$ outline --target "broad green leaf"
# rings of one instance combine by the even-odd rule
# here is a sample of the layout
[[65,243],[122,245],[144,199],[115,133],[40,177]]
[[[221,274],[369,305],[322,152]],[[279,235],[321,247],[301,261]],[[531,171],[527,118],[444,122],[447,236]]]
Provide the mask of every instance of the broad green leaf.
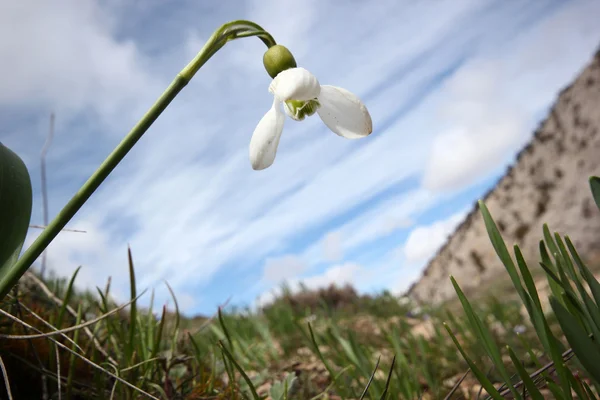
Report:
[[550,302],[555,314],[567,340],[572,347],[573,351],[589,374],[596,380],[600,380],[600,350],[595,342],[592,341],[587,334],[576,321],[576,320],[567,310],[564,306],[553,297],[551,297]]
[[5,275],[7,270],[17,261],[25,240],[28,231],[32,209],[32,188],[29,173],[24,163],[18,155],[0,143],[0,278]]
[[286,373],[286,374],[283,380],[278,380],[274,382],[269,391],[269,394],[272,400],[284,400],[288,398],[290,390],[292,386],[297,379],[294,374]]
[[586,282],[587,282],[596,303],[596,304],[600,304],[600,283],[596,279],[592,273],[583,262],[577,252],[569,237],[566,235],[566,242],[569,249],[580,271]]
[[523,298],[524,289],[514,263],[509,253],[505,243],[489,211],[483,201],[479,200],[478,203],[490,240],[498,256],[504,265],[520,297]]
[[593,197],[595,202],[599,209],[600,209],[600,177],[594,176],[593,176],[589,178],[589,181],[592,194]]
[[520,249],[516,244],[514,248],[515,257],[517,261],[518,266],[526,288],[536,308],[542,313],[542,308],[538,293],[532,276],[524,258]]

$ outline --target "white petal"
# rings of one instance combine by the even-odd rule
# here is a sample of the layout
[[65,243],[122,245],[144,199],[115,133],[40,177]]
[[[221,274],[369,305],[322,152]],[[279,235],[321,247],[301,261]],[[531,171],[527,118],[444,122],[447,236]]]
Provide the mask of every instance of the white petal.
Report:
[[250,142],[249,151],[251,165],[254,170],[261,170],[270,166],[274,161],[277,149],[280,139],[285,119],[285,115],[281,110],[281,102],[275,99],[271,108],[262,118],[255,129]]
[[311,100],[317,98],[320,93],[320,85],[316,77],[304,68],[291,68],[281,72],[274,78],[269,87],[269,91],[282,102],[289,100]]
[[350,139],[355,139],[365,137],[372,133],[372,122],[371,117],[366,107],[356,95],[342,88],[328,85],[322,85],[320,96],[317,98],[321,105],[317,111],[319,115],[328,128],[338,135]]

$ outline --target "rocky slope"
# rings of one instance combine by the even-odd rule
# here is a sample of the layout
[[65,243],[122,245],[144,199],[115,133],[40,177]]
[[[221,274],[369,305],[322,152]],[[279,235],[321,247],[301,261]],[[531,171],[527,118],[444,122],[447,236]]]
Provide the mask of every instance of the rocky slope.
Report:
[[[541,123],[532,140],[519,154],[515,163],[486,196],[484,200],[502,233],[507,245],[518,244],[527,260],[534,262],[539,258],[538,244],[541,238],[543,223],[548,223],[550,229],[570,236],[579,252],[585,259],[592,260],[600,256],[600,215],[591,198],[588,181],[589,175],[600,175],[600,50],[571,85],[560,93],[547,118]],[[437,303],[456,296],[448,276],[453,275],[463,289],[474,289],[484,281],[488,281],[504,270],[491,245],[480,214],[475,207],[428,265],[421,279],[410,288],[409,295],[416,300]]]

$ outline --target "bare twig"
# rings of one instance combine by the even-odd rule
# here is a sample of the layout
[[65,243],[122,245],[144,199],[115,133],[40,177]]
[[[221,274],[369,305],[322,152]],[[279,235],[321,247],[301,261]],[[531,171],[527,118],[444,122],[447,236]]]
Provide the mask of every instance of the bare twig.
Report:
[[57,347],[55,347],[55,354],[57,366],[57,375],[58,399],[61,400],[62,397],[61,392],[61,381],[60,362],[60,355]]
[[1,355],[0,358],[0,367],[2,370],[3,377],[5,382],[5,386],[7,391],[8,399],[11,400],[13,399],[10,387],[10,385],[7,372],[3,361]]
[[[50,125],[48,134],[40,155],[41,161],[41,183],[42,189],[43,211],[43,217],[44,225],[47,226],[48,224],[48,206],[47,191],[46,168],[46,155],[47,153],[54,135],[54,126],[55,116],[53,111],[50,116]],[[41,270],[40,272],[42,277],[44,276],[46,265],[46,250],[42,253]]]
[[[49,298],[56,303],[59,307],[63,307],[63,301],[56,296],[54,294],[46,285],[46,284],[31,272],[27,272],[26,276],[39,286],[39,287],[46,295]],[[110,362],[115,365],[119,364],[104,350],[96,337],[93,333],[88,327],[83,327],[84,332],[93,343],[97,351],[98,351]],[[66,305],[67,311],[74,317],[78,316],[77,315],[76,311],[70,306]]]
[[[30,311],[26,306],[19,301],[19,287],[15,286],[13,290],[14,295],[15,303],[16,314],[23,319],[22,309],[26,309],[29,313]],[[34,345],[32,340],[28,340],[27,342],[32,353],[35,357],[38,364],[41,369],[44,369],[44,364],[41,359],[35,346]],[[47,380],[46,374],[41,374],[42,394],[42,400],[48,400],[49,398]]]
[[200,332],[212,323],[213,320],[217,317],[219,309],[223,309],[230,301],[232,297],[231,295],[223,304],[219,305],[216,312],[208,319],[202,323],[202,325],[192,334],[194,335]]
[[469,367],[464,374],[462,376],[456,383],[449,393],[448,393],[444,399],[445,400],[449,400],[450,398],[456,391],[460,386],[471,370]]
[[[72,232],[79,233],[87,233],[87,231],[81,230],[64,228],[62,231]],[[45,227],[47,226],[37,225],[29,225],[30,228],[43,229],[47,228]]]
[[58,346],[79,358],[84,362],[101,371],[122,383],[127,386],[139,392],[152,399],[156,400],[160,400],[160,399],[141,389],[123,379],[107,370],[101,366],[88,359],[82,355],[71,349],[50,336],[42,334],[39,330],[23,321],[9,314],[8,314],[12,319],[16,319],[16,323],[17,322],[31,329],[40,333],[39,337],[46,337]]
[[[534,379],[542,374],[547,371],[550,373],[554,371],[554,363],[555,362],[551,361],[530,375],[530,379]],[[562,359],[566,362],[570,360],[574,356],[572,348],[569,349],[562,353]],[[504,396],[510,393],[510,389],[505,389],[500,392],[500,396]],[[522,380],[514,385],[515,390],[525,384]],[[506,385],[504,385],[499,389],[501,389]],[[592,336],[590,333],[590,337]],[[542,379],[543,381],[543,376]]]
[[[20,307],[21,307],[27,311],[28,313],[48,327],[56,331],[58,329],[44,319],[35,312],[28,307],[21,303]],[[63,333],[61,335],[64,339],[72,344],[77,347],[77,349],[83,352],[83,349],[74,342],[73,340]],[[22,318],[23,318],[21,314],[20,316]],[[32,339],[28,339],[26,340],[30,340]],[[41,365],[41,360],[40,363]]]
[[[26,339],[41,338],[48,337],[73,331],[92,325],[113,314],[114,314],[123,309],[141,297],[146,291],[145,289],[140,295],[128,302],[96,318],[81,324],[60,330],[57,330],[52,332],[42,333],[35,335],[12,335],[0,334],[0,339]],[[27,324],[5,311],[0,309],[0,313],[15,321],[20,322],[25,326],[32,328],[34,328]]]

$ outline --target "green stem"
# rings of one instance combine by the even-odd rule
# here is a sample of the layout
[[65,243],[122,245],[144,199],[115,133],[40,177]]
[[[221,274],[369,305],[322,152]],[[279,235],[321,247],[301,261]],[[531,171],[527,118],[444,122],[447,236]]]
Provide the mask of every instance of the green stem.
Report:
[[166,90],[92,175],[77,192],[16,262],[0,278],[0,301],[4,298],[15,284],[79,210],[102,183],[127,154],[178,94],[189,82],[200,68],[222,47],[229,41],[239,38],[257,36],[270,48],[276,44],[271,35],[264,31],[262,27],[249,21],[240,20],[225,24],[218,29],[210,38],[194,59],[180,72]]

